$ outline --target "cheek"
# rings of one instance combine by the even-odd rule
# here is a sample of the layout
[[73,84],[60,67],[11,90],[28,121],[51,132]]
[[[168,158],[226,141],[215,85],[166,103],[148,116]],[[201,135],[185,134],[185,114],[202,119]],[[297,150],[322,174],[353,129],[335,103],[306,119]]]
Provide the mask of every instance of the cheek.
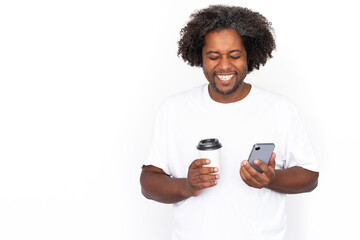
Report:
[[248,67],[246,63],[242,66],[242,69],[241,69],[244,74],[246,75],[248,70]]
[[203,66],[203,71],[206,76],[211,76],[212,74],[212,69],[211,65],[210,65],[206,63],[204,63]]
[[207,68],[203,67],[203,72],[205,76],[209,81],[211,77],[211,73]]
[[247,73],[248,67],[246,62],[243,63],[238,65],[237,69],[238,69],[240,75],[247,75]]

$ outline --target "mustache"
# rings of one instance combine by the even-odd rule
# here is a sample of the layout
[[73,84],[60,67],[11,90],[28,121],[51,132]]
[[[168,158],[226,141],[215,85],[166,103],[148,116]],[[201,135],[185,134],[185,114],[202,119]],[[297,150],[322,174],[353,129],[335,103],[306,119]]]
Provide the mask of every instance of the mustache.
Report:
[[227,75],[234,74],[234,75],[238,73],[235,71],[217,71],[212,74],[214,75]]

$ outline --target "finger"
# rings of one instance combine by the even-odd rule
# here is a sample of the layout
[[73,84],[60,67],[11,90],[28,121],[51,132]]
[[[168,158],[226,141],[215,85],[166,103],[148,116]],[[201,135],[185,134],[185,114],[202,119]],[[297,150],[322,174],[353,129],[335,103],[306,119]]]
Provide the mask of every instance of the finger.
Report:
[[275,165],[276,161],[275,162],[276,154],[274,153],[273,152],[269,161],[268,166],[273,169],[275,169]]
[[248,162],[247,160],[243,160],[242,164],[241,162],[241,167],[245,166]]
[[203,167],[199,169],[199,174],[213,174],[218,172],[220,170],[216,167]]
[[265,187],[269,185],[275,178],[275,157],[277,156],[273,153],[269,161],[268,165],[265,164],[258,160],[255,160],[254,163],[255,164],[263,171],[263,173],[256,176],[256,180],[262,184],[262,187]]
[[199,174],[199,171],[196,170],[192,170],[188,178],[189,178],[190,181],[192,185],[204,182],[212,181],[216,180],[220,178],[218,174],[210,174],[212,173],[204,174]]
[[276,154],[274,153],[272,153],[269,161],[267,165],[261,161],[257,160],[254,161],[254,164],[260,168],[267,177],[271,177],[273,175],[273,171],[275,168],[275,160]]
[[[257,171],[254,167],[249,164],[248,163],[245,167],[245,168],[250,176],[259,184],[258,187],[263,186],[263,185],[266,181],[267,176]],[[269,168],[264,163],[259,160],[255,159],[254,162],[254,164],[260,168],[263,172],[267,170]]]
[[193,183],[191,184],[191,188],[193,188],[195,190],[202,190],[204,188],[208,188],[213,186],[217,184],[217,181],[213,180],[215,181],[211,181],[201,182]]
[[[275,159],[276,155],[277,154],[273,153],[270,159],[266,168],[265,167],[261,167],[259,166],[262,170],[265,175],[270,178],[272,177],[274,169],[275,169]],[[263,165],[265,165],[264,163]]]
[[240,174],[243,180],[248,186],[256,188],[260,188],[261,184],[256,181],[256,179],[255,179],[244,169],[242,170],[241,170]]
[[264,163],[261,161],[257,159],[255,159],[254,162],[255,165],[260,168],[263,172],[267,171],[269,167]]
[[210,162],[210,159],[202,158],[201,159],[197,159],[192,162],[189,168],[192,169],[196,169],[202,167],[203,165],[207,165],[210,164],[211,160]]
[[200,189],[203,189],[212,187],[216,185],[217,185],[217,181],[210,181],[212,182],[207,182],[199,184]]
[[[247,161],[246,162],[244,165],[245,170],[246,169],[248,173],[254,177],[256,177],[254,176],[262,173],[260,173]],[[253,163],[256,165],[258,164],[255,164],[255,162],[258,163],[256,162],[260,160],[255,159]]]
[[257,172],[246,160],[246,163],[243,163],[241,168],[240,169],[240,173],[241,177],[246,184],[252,187],[260,188],[261,185],[253,176],[248,170],[253,170]]
[[246,182],[246,179],[243,172],[244,170],[244,169],[242,166],[240,169],[240,175],[243,181]]
[[214,174],[212,175],[201,175],[194,177],[194,180],[198,183],[203,183],[211,181],[214,181],[219,179],[219,175],[214,175]]

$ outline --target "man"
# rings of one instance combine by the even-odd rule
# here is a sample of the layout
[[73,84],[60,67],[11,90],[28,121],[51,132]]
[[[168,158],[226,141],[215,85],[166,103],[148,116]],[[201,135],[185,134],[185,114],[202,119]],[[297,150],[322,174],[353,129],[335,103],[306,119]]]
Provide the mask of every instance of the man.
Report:
[[[191,14],[191,19],[181,31],[178,53],[189,65],[202,67],[205,76],[209,83],[177,95],[169,97],[161,106],[156,118],[153,139],[149,157],[144,163],[140,179],[144,196],[155,201],[174,204],[174,223],[172,239],[283,239],[285,232],[285,194],[308,192],[317,187],[318,167],[295,105],[285,98],[243,81],[247,74],[265,64],[275,47],[271,24],[260,14],[245,8],[216,5]],[[212,159],[198,159],[197,143],[204,138],[218,138],[222,144],[221,173],[217,167],[206,167]],[[274,143],[276,147],[268,164],[255,160],[255,164],[261,169],[262,173],[255,170],[246,160],[254,143]]]

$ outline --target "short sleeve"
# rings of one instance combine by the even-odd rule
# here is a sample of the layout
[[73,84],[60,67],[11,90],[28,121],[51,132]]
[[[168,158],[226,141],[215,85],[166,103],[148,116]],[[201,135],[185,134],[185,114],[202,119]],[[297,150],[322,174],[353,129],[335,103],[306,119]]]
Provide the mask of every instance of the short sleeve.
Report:
[[171,175],[168,164],[167,157],[167,129],[168,127],[166,115],[166,104],[162,103],[157,113],[155,118],[152,136],[148,156],[142,164],[142,166],[147,165],[152,165],[156,167],[161,168],[166,174]]
[[299,113],[295,106],[291,106],[290,113],[290,119],[288,133],[288,143],[286,151],[286,155],[285,168],[291,168],[289,167],[299,166],[303,168],[311,171],[318,172],[319,170],[319,165],[314,155],[313,150],[311,145],[303,123]]

